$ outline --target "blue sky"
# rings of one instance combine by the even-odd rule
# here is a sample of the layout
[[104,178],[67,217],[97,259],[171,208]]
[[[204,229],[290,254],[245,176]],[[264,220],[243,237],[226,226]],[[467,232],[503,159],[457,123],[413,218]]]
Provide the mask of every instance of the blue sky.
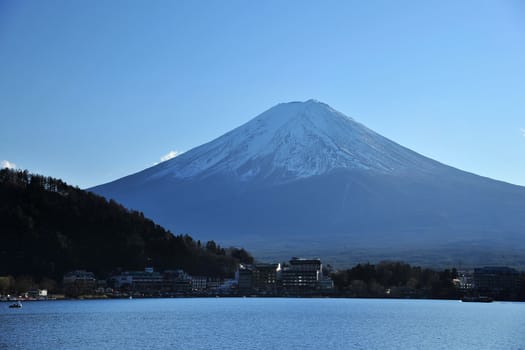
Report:
[[328,104],[394,141],[432,158],[467,171],[525,186],[525,1],[190,1],[4,1],[0,3],[0,160],[4,166],[12,165],[59,178],[83,188],[107,182],[151,166],[171,151],[185,151],[217,137],[280,102],[314,98]]

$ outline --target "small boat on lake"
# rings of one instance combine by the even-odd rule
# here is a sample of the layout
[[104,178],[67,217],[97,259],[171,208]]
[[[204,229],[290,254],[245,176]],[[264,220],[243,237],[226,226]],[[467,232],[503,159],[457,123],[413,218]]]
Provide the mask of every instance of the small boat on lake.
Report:
[[15,303],[9,305],[9,308],[22,308],[22,303],[19,301]]
[[493,302],[493,298],[488,296],[465,296],[460,300],[463,302],[475,302],[488,303]]

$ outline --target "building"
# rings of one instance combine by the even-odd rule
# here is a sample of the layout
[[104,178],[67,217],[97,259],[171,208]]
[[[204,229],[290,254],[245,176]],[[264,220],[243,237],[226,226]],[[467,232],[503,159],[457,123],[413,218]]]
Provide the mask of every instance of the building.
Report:
[[333,280],[330,277],[326,276],[322,276],[322,277],[319,282],[319,286],[321,290],[333,290],[334,288],[334,284]]
[[153,268],[145,268],[145,271],[126,271],[118,275],[112,277],[115,288],[122,290],[127,290],[139,292],[150,292],[159,291],[165,288],[166,284],[163,277],[160,273],[154,271]]
[[229,295],[234,294],[237,290],[238,285],[238,281],[235,279],[227,279],[222,282],[222,284],[217,288],[215,289],[216,293],[223,295]]
[[252,280],[252,287],[258,292],[275,292],[277,285],[277,276],[280,271],[280,264],[266,264],[261,263],[253,265]]
[[207,281],[207,289],[211,291],[215,291],[216,290],[222,285],[223,281],[221,278],[213,278],[209,277]]
[[323,276],[322,269],[322,264],[320,259],[307,259],[294,257],[289,261],[289,265],[283,268],[278,264],[261,264],[263,263],[249,265],[241,264],[236,274],[238,285],[239,293],[254,293],[262,295],[275,295],[280,291],[297,292],[302,293],[333,289],[333,282],[331,278],[327,276]]
[[517,270],[507,267],[485,267],[481,268],[475,268],[473,276],[474,287],[480,292],[494,295],[507,294],[517,290],[519,279],[519,274]]
[[237,273],[237,278],[239,291],[244,292],[271,293],[275,292],[277,288],[277,278],[280,271],[280,264],[273,264],[257,263],[259,264],[247,265],[241,264]]
[[192,291],[197,291],[195,292],[203,291],[207,289],[207,277],[203,276],[193,276],[191,279],[191,287]]
[[112,277],[114,287],[120,290],[138,292],[148,294],[166,292],[171,292],[187,294],[194,290],[203,290],[209,286],[206,277],[199,277],[193,278],[184,271],[179,269],[177,270],[167,270],[162,273],[156,272],[151,268],[147,268],[143,271],[126,271]]
[[322,265],[320,259],[306,259],[293,257],[289,262],[289,266],[281,270],[280,275],[280,279],[282,288],[288,290],[315,290],[320,288],[320,281],[323,280],[322,269]]
[[84,294],[90,294],[94,292],[96,288],[96,282],[97,282],[93,273],[88,271],[82,270],[77,270],[65,274],[63,278],[63,282],[65,293],[68,295],[76,296]]
[[47,299],[48,295],[48,293],[47,289],[32,289],[27,292],[27,296],[30,298],[39,299],[39,300],[43,299]]
[[251,292],[253,289],[253,267],[252,265],[248,265],[240,264],[238,271],[236,273],[236,278],[238,282],[238,288],[240,292]]
[[473,275],[472,271],[459,271],[458,274],[459,288],[466,291],[469,290],[473,289],[474,285],[474,282]]
[[184,271],[180,269],[176,270],[170,270],[164,271],[163,275],[165,283],[165,290],[180,293],[184,293],[184,294],[192,292],[192,277]]

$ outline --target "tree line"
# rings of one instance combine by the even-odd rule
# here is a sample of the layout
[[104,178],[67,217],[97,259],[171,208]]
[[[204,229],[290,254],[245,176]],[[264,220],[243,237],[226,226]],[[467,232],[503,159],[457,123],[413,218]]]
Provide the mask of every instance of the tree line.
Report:
[[191,274],[218,277],[232,276],[239,262],[252,263],[254,258],[242,248],[224,248],[212,241],[202,244],[186,234],[174,235],[144,216],[142,212],[128,209],[116,202],[69,185],[61,180],[18,170],[2,169],[0,173],[0,276],[10,276],[17,280],[24,276],[30,278],[37,283],[50,280],[60,282],[64,273],[81,268],[93,272],[102,279],[117,270],[140,270],[149,265],[159,270],[182,269]]
[[414,266],[401,262],[384,261],[376,265],[368,263],[364,264],[359,264],[349,269],[335,272],[331,275],[337,290],[351,295],[357,297],[383,297],[387,296],[394,297],[432,298],[455,299],[459,298],[460,292],[453,283],[453,279],[458,277],[456,269],[447,269],[440,271]]
[[[330,273],[337,292],[342,295],[357,297],[379,297],[412,298],[453,299],[459,299],[465,295],[487,293],[487,291],[471,290],[463,290],[453,281],[459,277],[456,268],[440,270],[412,266],[406,263],[397,261],[385,261],[377,264],[359,264],[351,268]],[[521,273],[517,278],[515,289],[501,292],[494,296],[501,300],[525,300],[525,273]],[[494,292],[489,291],[489,295]]]

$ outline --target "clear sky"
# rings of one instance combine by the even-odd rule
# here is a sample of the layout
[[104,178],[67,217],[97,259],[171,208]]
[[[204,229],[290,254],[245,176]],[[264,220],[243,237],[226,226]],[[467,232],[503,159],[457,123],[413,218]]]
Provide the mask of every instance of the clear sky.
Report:
[[217,137],[280,102],[315,98],[350,116],[390,139],[432,158],[467,171],[525,186],[525,1],[248,1],[34,1],[0,0],[0,160],[3,166],[13,166],[56,177],[83,188],[107,182],[151,166],[171,151],[185,151]]

